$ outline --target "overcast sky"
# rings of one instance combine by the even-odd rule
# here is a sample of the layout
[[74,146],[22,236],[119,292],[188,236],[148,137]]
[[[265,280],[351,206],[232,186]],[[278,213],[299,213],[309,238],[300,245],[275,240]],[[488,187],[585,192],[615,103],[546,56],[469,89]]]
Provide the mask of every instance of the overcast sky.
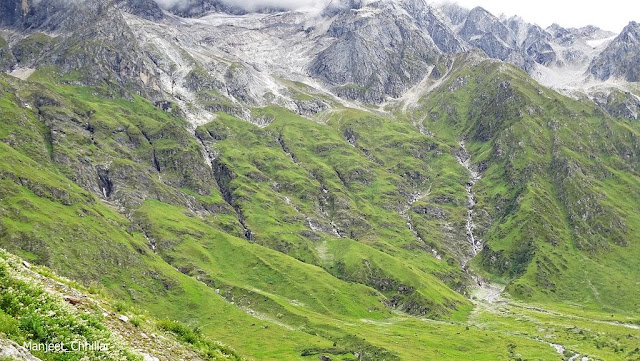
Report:
[[[595,25],[601,28],[618,33],[632,20],[640,22],[640,0],[597,0],[593,1],[587,0],[427,0],[431,5],[443,2],[454,2],[466,8],[472,8],[476,6],[481,6],[498,16],[502,14],[509,16],[518,15],[530,22],[546,27],[553,23],[557,23],[564,27],[580,27],[588,25]],[[271,6],[277,6],[289,9],[299,9],[303,8],[320,9],[329,2],[340,3],[347,0],[221,0],[225,3],[242,7],[251,11],[266,5]],[[165,7],[194,0],[154,0]]]
[[464,7],[470,8],[481,6],[498,16],[503,13],[507,15],[518,15],[530,22],[534,22],[543,27],[547,27],[553,23],[557,23],[564,27],[580,27],[591,24],[607,30],[618,32],[632,20],[640,22],[640,0],[609,0],[603,1],[571,0],[456,0],[454,2]]

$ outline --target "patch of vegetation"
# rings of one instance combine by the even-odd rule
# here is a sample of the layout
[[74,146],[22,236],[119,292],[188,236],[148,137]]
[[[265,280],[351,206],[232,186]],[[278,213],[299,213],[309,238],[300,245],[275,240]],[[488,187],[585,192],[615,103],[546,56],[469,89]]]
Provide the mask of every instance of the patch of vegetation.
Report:
[[610,118],[595,108],[593,104],[571,100],[536,83],[523,72],[509,65],[486,61],[474,67],[460,66],[453,69],[450,77],[408,117],[426,120],[421,124],[439,139],[453,146],[462,139],[466,139],[475,167],[483,171],[483,179],[474,187],[478,200],[475,213],[476,234],[487,243],[477,264],[491,273],[514,281],[506,289],[519,298],[533,300],[574,301],[596,309],[635,313],[639,308],[634,281],[638,262],[631,257],[640,248],[635,231],[640,224],[637,215],[639,164],[632,156],[639,132],[626,122]]
[[[56,344],[65,345],[66,352],[51,352],[33,351],[34,355],[44,360],[79,360],[87,357],[98,360],[141,360],[142,358],[132,354],[122,345],[112,338],[110,332],[103,324],[98,315],[87,313],[77,315],[70,310],[68,305],[64,303],[62,299],[55,297],[46,292],[38,285],[33,284],[19,278],[12,272],[11,267],[3,253],[0,260],[0,333],[20,344]],[[75,351],[74,347],[86,343],[91,344],[98,343],[107,346],[108,350],[89,350]]]
[[163,320],[159,322],[159,328],[177,335],[180,340],[193,346],[209,360],[222,360],[241,361],[242,359],[236,352],[229,348],[217,343],[212,342],[203,336],[201,330],[198,328],[191,328],[177,321]]

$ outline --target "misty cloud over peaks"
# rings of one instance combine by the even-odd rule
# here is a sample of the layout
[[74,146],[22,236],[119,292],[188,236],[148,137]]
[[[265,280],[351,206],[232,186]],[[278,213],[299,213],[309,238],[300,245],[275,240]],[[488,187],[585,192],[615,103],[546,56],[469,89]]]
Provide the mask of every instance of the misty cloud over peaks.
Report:
[[[318,11],[323,9],[329,4],[333,2],[340,2],[340,0],[217,0],[222,4],[239,8],[248,12],[252,12],[269,8],[287,10],[314,10]],[[176,7],[181,8],[185,8],[199,1],[197,0],[155,0],[161,8],[167,9]]]
[[222,0],[220,1],[226,5],[235,6],[243,9],[247,11],[254,11],[266,8],[274,8],[288,10],[304,10],[308,9],[315,10],[320,10],[327,6],[332,1],[328,0]]

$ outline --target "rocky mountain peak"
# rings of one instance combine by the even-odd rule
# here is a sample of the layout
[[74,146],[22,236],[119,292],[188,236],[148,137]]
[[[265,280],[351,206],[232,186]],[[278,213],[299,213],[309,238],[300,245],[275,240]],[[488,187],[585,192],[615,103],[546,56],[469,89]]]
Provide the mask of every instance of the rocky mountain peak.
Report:
[[640,41],[640,24],[632,20],[623,30],[618,39],[620,41],[630,45],[637,45]]
[[576,34],[581,37],[586,39],[593,40],[606,38],[617,35],[615,33],[601,29],[601,28],[591,25],[590,25],[576,29],[573,29]]
[[[165,10],[178,16],[190,18],[198,18],[210,12],[220,12],[235,15],[242,15],[247,14],[247,11],[239,7],[234,6],[230,6],[219,0],[191,0],[183,2],[168,3],[163,6]],[[261,12],[263,9],[259,9]]]
[[453,26],[457,27],[462,25],[466,19],[469,14],[469,10],[460,6],[455,3],[444,3],[439,8]]
[[[281,6],[244,7],[231,5],[225,0],[186,0],[182,2],[150,0],[94,0],[62,1],[6,0],[1,5],[0,22],[3,26],[27,33],[41,32],[64,34],[61,39],[71,36],[79,29],[94,29],[96,34],[112,34],[101,39],[105,41],[104,49],[128,49],[139,53],[134,57],[122,51],[113,51],[113,58],[100,64],[109,64],[119,81],[128,81],[120,66],[126,64],[125,69],[146,68],[142,63],[148,63],[153,71],[144,71],[144,78],[165,74],[170,79],[177,72],[184,76],[194,69],[208,69],[223,84],[227,67],[213,60],[209,64],[193,65],[192,60],[180,55],[160,56],[158,51],[134,50],[141,39],[154,42],[163,37],[162,49],[183,47],[161,31],[163,26],[175,27],[175,16],[183,17],[184,28],[197,27],[198,35],[186,34],[180,39],[194,47],[203,41],[211,47],[204,51],[224,59],[226,51],[232,51],[241,65],[232,69],[245,69],[255,75],[246,79],[262,79],[256,85],[247,80],[242,88],[264,90],[264,94],[273,93],[276,82],[270,72],[287,68],[279,59],[293,59],[296,76],[315,78],[337,96],[369,103],[382,103],[389,97],[399,97],[426,77],[442,54],[456,54],[475,49],[481,50],[489,57],[515,64],[540,80],[557,77],[557,69],[583,67],[578,73],[583,74],[590,62],[594,60],[589,73],[602,80],[623,71],[623,79],[635,79],[633,61],[628,64],[617,64],[633,58],[638,23],[631,23],[614,43],[619,44],[613,51],[620,54],[616,57],[608,56],[610,66],[601,66],[594,58],[604,47],[612,34],[596,27],[566,28],[556,24],[544,29],[519,17],[498,17],[481,7],[466,9],[454,4],[432,5],[424,0],[332,0],[319,12],[289,11]],[[6,71],[36,64],[40,56],[64,63],[65,52],[73,45],[72,41],[52,43],[49,38],[36,55],[25,55],[18,45],[16,55],[12,49],[21,36],[6,38],[7,45],[0,49],[1,67]],[[289,41],[296,42],[295,51],[282,50],[269,54],[257,44],[269,44],[272,40],[276,44]],[[143,26],[134,39],[126,30],[127,46],[112,33],[125,29],[133,22],[133,26]],[[117,26],[97,21],[108,12]],[[250,23],[251,35],[245,31],[229,27]],[[245,39],[241,48],[229,40],[235,36]],[[221,94],[229,94],[229,88],[217,87]],[[171,93],[174,85],[162,87]],[[123,18],[112,17],[118,14],[125,14]]]
[[332,44],[319,54],[310,66],[310,73],[334,86],[336,93],[344,97],[374,103],[383,102],[386,96],[398,97],[411,86],[422,79],[440,51],[434,41],[419,28],[413,18],[399,7],[397,3],[386,1],[377,1],[355,11],[343,12],[339,14],[329,27],[328,34],[335,39]]
[[402,8],[414,18],[418,26],[426,32],[442,52],[447,53],[457,53],[465,50],[464,40],[455,33],[447,23],[445,14],[438,10],[430,6],[423,0],[401,0],[399,3]]
[[155,21],[159,21],[164,18],[164,14],[162,10],[156,1],[152,0],[123,0],[122,2],[124,10],[130,13],[138,16],[145,19]]
[[632,82],[636,82],[640,81],[640,24],[632,20],[623,30],[607,47],[604,51],[591,62],[588,72],[600,80],[606,80],[610,78],[617,78]]
[[516,46],[515,40],[511,35],[510,31],[497,17],[480,7],[476,7],[470,11],[459,33],[470,45],[482,49],[488,56],[502,60],[507,60],[514,51]]
[[101,14],[111,7],[116,7],[145,19],[156,21],[163,19],[164,15],[157,3],[153,0],[110,0],[106,1],[96,0],[79,0],[75,1],[59,0],[40,1],[26,0],[7,0],[0,3],[0,26],[21,30],[59,32],[69,32],[88,27]]
[[83,19],[86,19],[86,14],[100,9],[109,5],[107,3],[89,0],[81,2],[58,0],[44,1],[22,0],[11,0],[2,2],[2,12],[0,12],[0,23],[2,26],[9,27],[21,30],[39,30],[56,31],[80,27]]

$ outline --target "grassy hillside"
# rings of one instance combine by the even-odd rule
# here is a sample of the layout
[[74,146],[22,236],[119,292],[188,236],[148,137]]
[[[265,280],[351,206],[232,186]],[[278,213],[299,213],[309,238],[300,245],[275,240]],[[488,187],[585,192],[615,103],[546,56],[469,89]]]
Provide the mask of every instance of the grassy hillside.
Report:
[[512,281],[507,289],[521,299],[573,302],[596,309],[633,313],[638,313],[638,260],[635,256],[640,248],[638,209],[639,189],[638,124],[614,119],[603,114],[593,105],[572,100],[539,85],[518,69],[501,63],[485,61],[474,67],[459,66],[432,96],[426,98],[410,117],[425,119],[422,125],[438,138],[453,144],[466,138],[476,168],[482,171],[483,177],[476,186],[479,232],[487,244],[476,264],[492,274]]
[[[316,360],[322,356],[335,360],[492,360],[501,359],[558,360],[578,354],[604,360],[637,360],[638,328],[638,252],[639,200],[638,125],[610,118],[589,105],[573,101],[536,84],[523,73],[507,65],[487,61],[472,65],[461,57],[441,86],[408,111],[376,112],[334,106],[311,120],[275,106],[253,109],[252,119],[262,119],[261,127],[221,112],[209,123],[192,130],[175,104],[159,104],[110,86],[81,87],[52,68],[41,68],[26,82],[0,74],[0,246],[30,262],[43,265],[80,283],[76,287],[94,291],[124,313],[143,314],[144,325],[165,331],[197,356],[232,352],[209,341],[221,340],[249,360]],[[481,179],[473,188],[478,202],[473,213],[477,236],[485,240],[484,250],[465,267],[472,250],[466,235],[468,171],[457,161],[463,139]],[[489,297],[473,287],[474,272],[506,286],[506,295]],[[29,328],[0,330],[16,343],[34,336]],[[43,332],[56,335],[56,325],[44,324]],[[5,312],[15,325],[24,316]]]
[[[42,360],[77,360],[84,359],[115,360],[143,360],[144,356],[158,355],[161,359],[206,360],[243,360],[233,350],[206,338],[198,331],[176,321],[154,319],[146,312],[129,308],[94,289],[88,289],[73,281],[58,276],[45,267],[32,265],[0,249],[0,341],[2,352],[8,349],[19,350],[23,344],[58,344],[67,351],[49,352],[44,350],[32,351],[33,355]],[[81,351],[78,346],[86,343],[101,346]],[[146,334],[152,334],[153,341]]]

